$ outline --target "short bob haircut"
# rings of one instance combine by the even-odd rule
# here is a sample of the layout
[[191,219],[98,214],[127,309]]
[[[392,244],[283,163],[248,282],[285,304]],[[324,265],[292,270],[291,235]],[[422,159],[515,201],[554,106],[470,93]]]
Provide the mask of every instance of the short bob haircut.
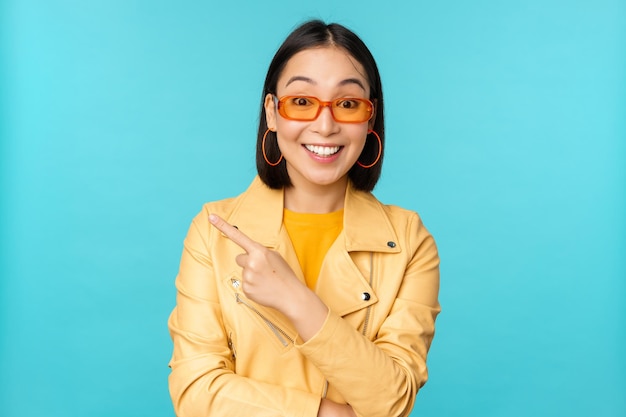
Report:
[[[347,174],[355,189],[372,192],[381,174],[385,143],[383,94],[380,76],[375,60],[367,47],[357,35],[342,25],[334,23],[327,24],[319,20],[313,20],[305,23],[295,29],[286,39],[277,51],[270,64],[266,77],[261,100],[261,107],[256,149],[256,163],[259,176],[263,182],[271,188],[278,189],[292,185],[287,172],[286,163],[284,159],[276,166],[270,166],[264,159],[262,147],[263,137],[267,129],[266,114],[264,105],[266,94],[276,94],[278,80],[288,61],[297,53],[306,49],[328,46],[335,46],[344,49],[362,65],[365,70],[370,89],[370,99],[375,105],[375,116],[373,127],[380,137],[382,146],[380,159],[372,168],[364,168],[355,163]],[[375,136],[371,134],[367,138],[365,148],[357,160],[367,165],[375,161],[378,151],[378,142]],[[277,144],[275,132],[268,132],[265,148],[269,161],[277,161],[280,157],[280,151]]]

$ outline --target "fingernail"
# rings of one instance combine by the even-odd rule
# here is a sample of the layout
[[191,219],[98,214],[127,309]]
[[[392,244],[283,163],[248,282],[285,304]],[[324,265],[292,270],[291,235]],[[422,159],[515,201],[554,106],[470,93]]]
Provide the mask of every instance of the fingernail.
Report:
[[217,220],[217,216],[213,214],[209,214],[209,220],[211,223],[215,223]]

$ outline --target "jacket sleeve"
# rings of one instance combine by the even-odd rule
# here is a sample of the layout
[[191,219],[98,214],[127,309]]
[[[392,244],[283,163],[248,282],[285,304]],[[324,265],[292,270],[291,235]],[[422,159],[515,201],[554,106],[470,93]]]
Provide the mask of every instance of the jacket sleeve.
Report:
[[434,334],[434,321],[441,308],[438,302],[439,280],[439,258],[434,240],[415,213],[408,225],[408,240],[405,244],[408,252],[405,274],[393,305],[373,341],[365,337],[339,316],[331,312],[319,332],[305,343],[297,345],[301,352],[317,366],[359,416],[407,416],[411,411],[418,391],[427,379],[426,357]]
[[176,415],[182,417],[252,416],[257,417],[273,416],[316,417],[321,397],[309,393],[249,379],[234,373],[234,366],[222,317],[213,268],[208,249],[209,233],[214,233],[208,222],[208,213],[204,211],[194,219],[185,240],[179,273],[176,280],[177,292],[176,306],[170,316],[168,324],[174,347],[170,366],[169,387]]

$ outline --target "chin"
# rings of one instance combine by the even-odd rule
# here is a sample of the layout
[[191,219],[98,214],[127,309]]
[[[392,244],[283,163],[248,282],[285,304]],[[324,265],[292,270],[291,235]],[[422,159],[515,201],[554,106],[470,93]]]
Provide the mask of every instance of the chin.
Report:
[[333,177],[327,176],[312,176],[306,179],[311,183],[320,186],[330,186],[339,182],[341,182],[345,179],[346,175],[342,176],[331,176]]

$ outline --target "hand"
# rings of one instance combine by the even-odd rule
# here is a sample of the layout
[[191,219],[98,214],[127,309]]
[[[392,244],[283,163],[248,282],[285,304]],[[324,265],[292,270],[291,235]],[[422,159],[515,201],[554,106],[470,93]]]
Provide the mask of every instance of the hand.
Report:
[[356,417],[355,413],[351,406],[347,404],[339,404],[327,399],[322,399],[319,408],[317,417]]
[[291,268],[279,253],[275,252],[256,242],[218,216],[211,213],[209,220],[215,227],[246,252],[236,257],[236,263],[242,267],[242,290],[248,298],[262,305],[276,309],[285,315],[293,324],[301,338],[305,342],[315,335],[323,325],[328,314],[328,308],[315,293],[308,289],[297,277]]
[[245,253],[236,256],[236,263],[242,267],[242,290],[248,298],[262,305],[276,309],[280,311],[294,298],[294,293],[302,292],[306,288],[280,254],[267,248],[251,239],[245,234],[216,215],[212,214],[209,217],[210,222],[226,236],[243,249]]

